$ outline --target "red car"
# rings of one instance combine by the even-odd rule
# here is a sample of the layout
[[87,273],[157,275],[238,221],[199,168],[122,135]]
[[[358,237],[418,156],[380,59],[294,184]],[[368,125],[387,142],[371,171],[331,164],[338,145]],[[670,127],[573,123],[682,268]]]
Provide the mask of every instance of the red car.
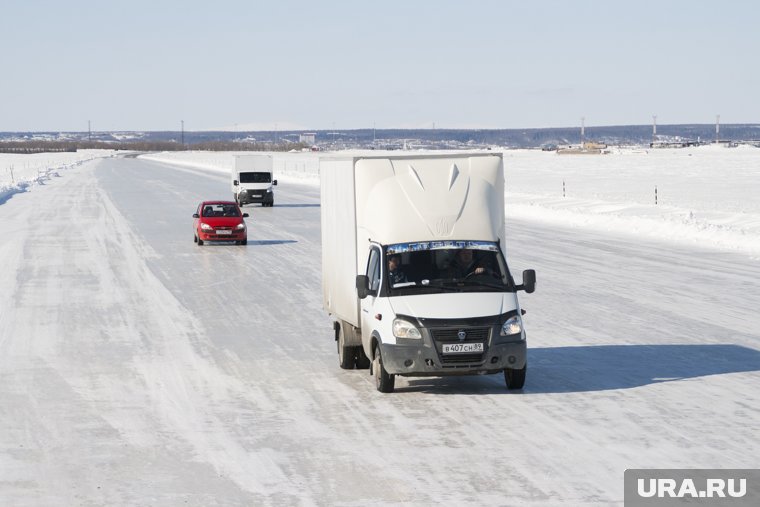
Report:
[[193,214],[194,222],[194,241],[200,246],[207,241],[228,241],[243,245],[247,245],[247,229],[244,218],[249,216],[248,213],[243,213],[234,201],[205,201],[199,204],[197,211]]

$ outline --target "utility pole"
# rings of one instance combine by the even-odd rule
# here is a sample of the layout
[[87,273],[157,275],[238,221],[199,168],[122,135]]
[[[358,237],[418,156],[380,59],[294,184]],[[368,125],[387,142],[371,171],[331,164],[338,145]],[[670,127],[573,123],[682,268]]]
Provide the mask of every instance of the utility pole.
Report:
[[581,117],[581,148],[582,150],[585,146],[585,117]]
[[184,120],[181,120],[181,145],[184,150]]
[[90,143],[92,141],[91,134],[91,122],[92,121],[88,120],[88,139]]
[[716,115],[716,121],[715,138],[715,142],[718,143],[719,141],[719,125],[720,115]]
[[655,115],[652,116],[653,120],[653,124],[652,141],[652,145],[653,147],[656,141],[656,122],[657,116]]

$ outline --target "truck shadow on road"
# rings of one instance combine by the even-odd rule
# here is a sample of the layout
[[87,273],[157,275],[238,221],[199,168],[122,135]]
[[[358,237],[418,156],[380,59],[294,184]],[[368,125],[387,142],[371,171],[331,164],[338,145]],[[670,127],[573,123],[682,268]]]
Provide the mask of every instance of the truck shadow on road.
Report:
[[633,388],[658,383],[722,374],[760,371],[760,351],[737,345],[684,345],[612,345],[567,347],[529,348],[529,368],[524,393],[562,393],[612,390]]
[[297,240],[252,240],[248,239],[248,246],[264,246],[273,245],[288,244],[297,243]]
[[274,207],[287,208],[303,208],[320,207],[320,203],[300,203],[298,204],[275,204]]
[[522,391],[507,391],[501,374],[484,376],[407,378],[396,384],[398,392],[426,392],[440,394],[518,394],[524,395],[554,393],[569,393],[626,389],[666,382],[722,374],[760,371],[760,351],[737,345],[617,345],[529,348],[526,384]]

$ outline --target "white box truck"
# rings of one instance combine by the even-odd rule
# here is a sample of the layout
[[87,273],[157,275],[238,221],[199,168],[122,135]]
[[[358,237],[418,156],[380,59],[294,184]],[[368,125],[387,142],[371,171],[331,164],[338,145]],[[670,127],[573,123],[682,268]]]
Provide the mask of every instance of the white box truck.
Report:
[[273,179],[273,159],[271,155],[235,155],[231,177],[232,191],[235,202],[241,206],[252,203],[260,203],[265,207],[274,205],[273,186],[277,185],[277,180]]
[[535,270],[524,270],[521,284],[515,284],[505,258],[504,168],[501,154],[486,152],[464,152],[439,154],[401,155],[392,153],[325,158],[320,159],[323,305],[332,318],[341,368],[370,368],[380,392],[393,392],[396,376],[432,376],[503,373],[508,389],[518,389],[524,386],[527,364],[526,335],[516,291],[532,292],[535,288]]

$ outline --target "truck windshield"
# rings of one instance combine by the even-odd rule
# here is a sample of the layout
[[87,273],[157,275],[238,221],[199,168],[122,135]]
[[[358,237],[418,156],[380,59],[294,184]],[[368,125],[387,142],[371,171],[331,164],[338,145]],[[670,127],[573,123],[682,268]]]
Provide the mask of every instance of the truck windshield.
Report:
[[271,173],[267,172],[241,172],[239,175],[239,179],[240,183],[271,183]]
[[406,243],[389,245],[385,248],[389,296],[439,292],[514,292],[514,284],[503,256],[497,243],[473,241],[440,241],[436,242]]

